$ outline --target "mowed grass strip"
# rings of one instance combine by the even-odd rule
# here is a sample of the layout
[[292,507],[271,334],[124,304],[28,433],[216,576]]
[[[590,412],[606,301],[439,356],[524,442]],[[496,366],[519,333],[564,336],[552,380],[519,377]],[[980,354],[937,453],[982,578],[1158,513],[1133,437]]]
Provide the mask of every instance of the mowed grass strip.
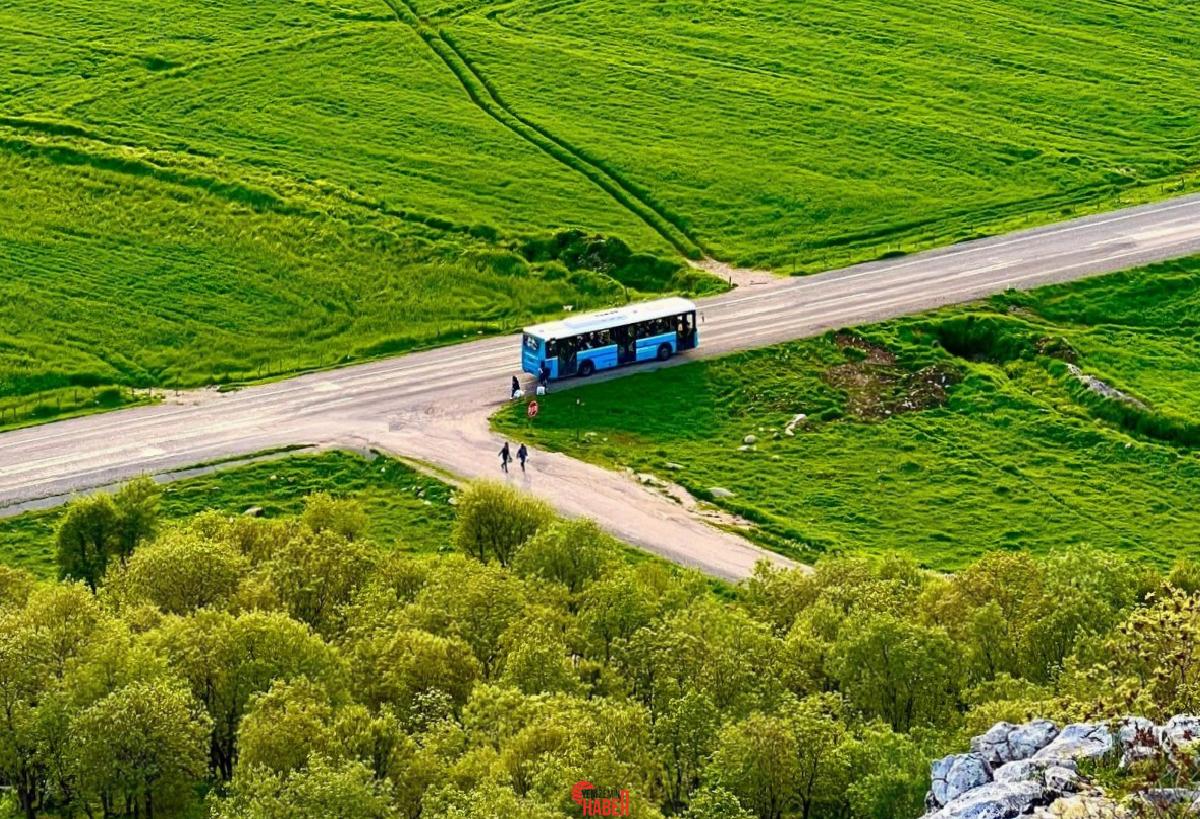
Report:
[[[1200,165],[1200,112],[1182,101],[1195,98],[1194,79],[1200,72],[1200,18],[1178,3],[1115,4],[1101,0],[1010,0],[906,2],[869,0],[661,2],[519,0],[508,4],[479,3],[458,9],[439,23],[518,109],[612,166],[685,218],[687,227],[723,259],[789,271],[820,268],[1061,218],[1095,207],[1115,207],[1118,196],[1162,196],[1195,183],[1190,173]],[[424,0],[429,13],[442,4]]]
[[[789,344],[549,394],[532,424],[518,407],[494,419],[507,435],[600,463],[658,474],[750,520],[754,539],[803,560],[838,551],[907,552],[929,567],[951,570],[992,549],[1050,550],[1077,544],[1115,549],[1163,566],[1179,555],[1200,556],[1200,339],[1200,258],[1057,286]],[[1105,397],[1084,384],[1080,377],[1093,377],[1126,397]]]

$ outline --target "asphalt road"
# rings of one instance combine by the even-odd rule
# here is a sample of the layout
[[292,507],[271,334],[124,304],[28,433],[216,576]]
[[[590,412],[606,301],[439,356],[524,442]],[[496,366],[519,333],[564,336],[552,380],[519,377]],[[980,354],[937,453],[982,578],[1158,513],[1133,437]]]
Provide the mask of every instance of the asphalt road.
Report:
[[[427,462],[462,477],[501,477],[495,455],[501,443],[487,429],[486,418],[501,405],[511,375],[518,371],[520,351],[516,336],[483,340],[221,394],[202,390],[159,405],[64,421],[0,435],[0,515],[62,501],[72,493],[109,485],[142,473],[158,473],[295,443],[378,448]],[[860,324],[1004,291],[1116,271],[1158,260],[1200,254],[1200,196],[1189,196],[884,262],[871,263],[824,274],[745,287],[702,302],[702,348],[687,357],[710,356],[818,334],[831,328]],[[705,521],[684,506],[640,485],[635,479],[549,453],[535,452],[526,476],[510,475],[508,480],[551,501],[566,514],[593,516],[619,537],[676,561],[728,579],[746,576],[759,558],[788,563]]]

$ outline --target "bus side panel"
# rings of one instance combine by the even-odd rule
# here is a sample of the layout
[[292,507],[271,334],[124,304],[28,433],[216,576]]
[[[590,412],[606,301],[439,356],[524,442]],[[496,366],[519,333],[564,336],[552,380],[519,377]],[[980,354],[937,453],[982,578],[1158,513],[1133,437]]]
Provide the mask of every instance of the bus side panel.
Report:
[[636,361],[641,362],[655,359],[660,345],[664,343],[670,345],[673,355],[677,350],[677,338],[674,331],[638,340],[636,344]]
[[[522,371],[536,376],[539,375],[539,367],[541,362],[545,357],[545,341],[539,341],[538,348],[535,352],[522,343]],[[558,362],[551,361],[552,372]]]
[[578,362],[580,366],[586,361],[591,361],[596,370],[606,369],[616,367],[618,362],[618,349],[615,344],[581,351],[578,354]]

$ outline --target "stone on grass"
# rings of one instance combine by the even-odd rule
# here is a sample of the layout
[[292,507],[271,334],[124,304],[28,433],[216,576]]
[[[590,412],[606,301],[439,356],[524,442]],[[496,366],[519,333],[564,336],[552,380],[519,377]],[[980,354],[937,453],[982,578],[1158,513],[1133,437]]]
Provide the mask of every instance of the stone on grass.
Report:
[[733,497],[734,493],[726,488],[718,486],[714,486],[709,489],[709,494],[715,499],[720,499]]

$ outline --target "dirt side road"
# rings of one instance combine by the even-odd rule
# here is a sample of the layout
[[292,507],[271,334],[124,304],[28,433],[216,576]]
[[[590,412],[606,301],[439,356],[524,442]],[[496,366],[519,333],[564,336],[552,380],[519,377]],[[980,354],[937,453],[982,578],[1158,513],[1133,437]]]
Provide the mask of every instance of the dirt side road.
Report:
[[[229,394],[195,393],[184,401],[59,422],[0,435],[0,514],[13,514],[31,504],[55,503],[75,492],[113,483],[144,472],[155,473],[293,443],[370,446],[417,458],[464,477],[500,476],[495,454],[501,443],[487,431],[486,420],[504,398],[510,376],[518,370],[519,342],[514,337],[485,340],[260,386]],[[1018,288],[1111,272],[1154,261],[1200,253],[1200,196],[1191,196],[894,260],[868,264],[811,277],[754,284],[702,303],[702,355],[710,356],[818,334],[828,329],[873,321]],[[733,535],[704,524],[678,504],[637,484],[632,478],[559,456],[535,451],[527,479],[511,478],[513,484],[546,498],[565,513],[590,515],[622,538],[668,558],[723,578],[744,577],[761,557],[785,563]]]

